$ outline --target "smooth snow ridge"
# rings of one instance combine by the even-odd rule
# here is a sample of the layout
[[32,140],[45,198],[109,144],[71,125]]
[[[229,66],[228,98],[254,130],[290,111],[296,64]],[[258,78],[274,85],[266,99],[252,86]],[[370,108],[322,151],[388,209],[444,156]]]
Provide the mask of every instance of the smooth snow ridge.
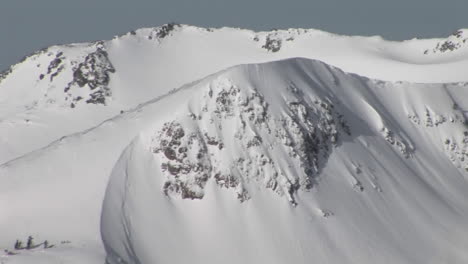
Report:
[[[344,73],[323,63],[304,59],[290,59],[283,61],[234,67],[174,93],[154,104],[140,109],[145,128],[138,131],[138,136],[124,151],[114,168],[107,188],[101,219],[101,230],[109,264],[127,263],[293,263],[463,263],[467,261],[468,207],[465,202],[468,197],[468,164],[465,160],[468,153],[468,131],[463,113],[467,106],[461,100],[467,93],[466,84],[438,85],[382,82]],[[158,112],[159,107],[165,107],[165,112]]]

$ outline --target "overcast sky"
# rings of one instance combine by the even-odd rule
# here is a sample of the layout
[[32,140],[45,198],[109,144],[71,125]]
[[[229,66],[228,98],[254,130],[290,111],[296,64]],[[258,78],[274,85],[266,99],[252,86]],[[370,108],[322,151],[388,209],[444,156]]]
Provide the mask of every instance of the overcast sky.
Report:
[[397,40],[408,39],[415,37],[440,37],[445,36],[460,28],[468,28],[468,0],[230,0],[56,0],[0,0],[0,71],[20,60],[24,56],[44,47],[55,44],[109,39],[116,35],[138,28],[156,26],[171,22],[213,27],[230,26],[261,30],[296,27],[320,29],[335,33],[351,35],[380,35],[387,39]]

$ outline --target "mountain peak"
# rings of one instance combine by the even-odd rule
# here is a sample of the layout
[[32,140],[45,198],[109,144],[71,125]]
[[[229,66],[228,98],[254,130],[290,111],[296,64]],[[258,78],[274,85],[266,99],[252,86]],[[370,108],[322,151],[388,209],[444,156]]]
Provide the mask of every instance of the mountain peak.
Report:
[[[132,124],[141,124],[136,137],[125,149],[114,167],[107,189],[101,217],[101,229],[109,263],[145,263],[157,260],[173,263],[184,263],[189,259],[202,263],[212,263],[227,255],[231,256],[227,263],[283,263],[289,259],[296,263],[307,263],[310,259],[343,263],[372,263],[382,259],[398,262],[423,262],[438,255],[432,249],[443,247],[447,241],[459,241],[460,237],[439,224],[468,216],[468,210],[462,197],[466,197],[467,136],[463,113],[467,105],[455,103],[464,92],[458,84],[414,84],[406,82],[384,82],[346,73],[315,60],[294,58],[280,61],[235,66],[178,89],[121,117],[122,125],[113,124],[112,130]],[[258,249],[247,241],[256,241],[268,254],[258,254]],[[377,234],[368,248],[368,228]],[[406,234],[403,250],[400,237],[392,235],[396,231]],[[467,232],[463,221],[450,223]],[[456,260],[465,258],[455,249],[452,256]],[[240,247],[242,254],[230,255],[231,249]],[[172,247],[185,254],[167,254]],[[435,233],[444,240],[427,240]],[[317,244],[327,249],[315,251]],[[336,250],[350,254],[336,255]],[[338,229],[339,235],[331,236]],[[417,243],[422,240],[432,243]]]

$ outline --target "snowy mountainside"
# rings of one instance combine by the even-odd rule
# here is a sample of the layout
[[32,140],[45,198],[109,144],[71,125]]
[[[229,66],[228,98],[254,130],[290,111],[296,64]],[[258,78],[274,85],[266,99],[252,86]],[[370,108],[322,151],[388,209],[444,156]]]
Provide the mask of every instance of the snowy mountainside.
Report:
[[[271,63],[236,66],[181,88],[110,119],[96,127],[61,139],[45,148],[0,166],[0,207],[4,209],[0,225],[9,227],[2,234],[1,247],[6,248],[19,237],[34,236],[55,241],[66,239],[99,248],[99,220],[108,177],[115,164],[104,203],[101,229],[110,264],[120,258],[130,263],[143,263],[161,260],[177,263],[187,258],[212,261],[223,257],[240,244],[232,261],[248,262],[252,260],[280,263],[289,258],[300,264],[313,258],[321,262],[377,262],[420,263],[432,258],[451,263],[466,262],[467,181],[466,162],[467,144],[464,111],[468,106],[464,100],[468,94],[465,83],[443,84],[414,84],[406,82],[383,82],[345,73],[318,61],[303,59],[290,59]],[[196,253],[216,245],[217,253],[211,256]],[[259,255],[248,241],[257,241],[259,252],[277,252]],[[197,247],[190,241],[207,233],[206,239],[197,240]],[[173,252],[176,242],[185,254]],[[22,257],[11,256],[6,260],[14,263]],[[158,242],[158,250],[147,247]],[[122,249],[132,247],[135,253]]]
[[[37,240],[50,240],[56,248],[18,251],[18,255],[0,255],[0,263],[102,263],[105,255],[100,232],[111,264],[120,259],[132,263],[160,262],[177,263],[189,260],[221,261],[228,257],[241,262],[302,263],[313,259],[320,263],[424,263],[466,263],[467,206],[468,129],[466,125],[468,86],[465,72],[468,55],[463,45],[450,52],[424,52],[456,37],[393,42],[377,37],[346,37],[315,30],[295,29],[260,32],[228,28],[206,29],[183,25],[168,24],[157,28],[140,29],[107,41],[49,47],[27,58],[0,76],[0,248],[11,250],[15,240],[33,235]],[[150,243],[158,243],[158,250],[148,249]],[[207,255],[206,248],[216,248]]]
[[[203,189],[209,179],[213,178],[222,187],[235,189],[237,197],[242,201],[249,199],[249,194],[243,186],[243,182],[254,181],[263,182],[270,188],[280,194],[288,194],[290,202],[295,203],[293,195],[298,188],[307,189],[312,188],[314,179],[328,156],[332,146],[338,144],[341,136],[352,134],[343,117],[329,100],[323,101],[318,97],[307,98],[291,83],[291,95],[286,100],[279,98],[268,100],[254,88],[240,88],[225,79],[213,81],[202,98],[193,98],[189,105],[191,112],[170,122],[165,123],[162,129],[153,137],[152,151],[161,159],[161,168],[167,179],[163,189],[165,193],[180,193],[181,198],[202,199],[204,195]],[[280,168],[285,159],[289,159],[290,173]],[[287,174],[301,176],[294,179],[289,178]],[[273,111],[279,108],[287,113]],[[304,175],[298,171],[305,171]]]
[[[54,104],[65,105],[73,108],[77,102],[83,100],[87,103],[105,103],[105,93],[108,89],[109,78],[109,74],[115,71],[107,56],[103,42],[96,43],[55,46],[42,50],[27,58],[22,62],[12,67],[5,75],[1,81],[2,93],[9,95],[8,101],[4,97],[2,108],[9,109],[8,108],[22,107],[26,103],[25,107],[30,108],[42,107]],[[93,98],[100,98],[100,100],[93,100]],[[1,111],[3,115],[9,113]],[[79,87],[84,89],[76,89]]]
[[468,244],[467,216],[468,165],[465,161],[468,133],[462,108],[457,102],[467,94],[466,84],[438,85],[382,82],[344,73],[319,62],[302,59],[290,60],[257,65],[244,65],[225,71],[189,88],[193,95],[182,101],[177,92],[163,100],[178,100],[175,112],[145,128],[123,153],[113,170],[104,201],[101,228],[109,263],[183,263],[189,260],[198,263],[216,263],[222,260],[227,263],[309,263],[311,259],[321,263],[423,263],[432,261],[448,263],[464,263],[468,257],[464,250]]
[[[107,53],[102,42],[87,45],[56,46],[41,51],[30,57],[24,62],[13,67],[13,71],[0,83],[0,124],[2,148],[0,152],[0,162],[5,162],[46,145],[61,137],[96,125],[100,122],[117,114],[121,110],[111,106],[104,108],[98,106],[105,104],[110,94],[109,82],[110,75],[116,71],[107,57]],[[76,111],[72,111],[80,103],[87,105]]]
[[230,28],[208,29],[185,25],[169,24],[160,27],[140,29],[107,41],[49,47],[27,58],[22,62],[11,67],[0,79],[0,140],[5,147],[0,150],[0,162],[6,162],[43,147],[65,135],[74,133],[97,125],[103,121],[146,101],[165,94],[173,89],[234,65],[265,62],[294,57],[303,57],[320,60],[349,72],[383,80],[421,82],[459,82],[468,80],[464,70],[468,65],[466,49],[459,48],[456,53],[450,52],[425,55],[424,51],[435,47],[443,39],[421,40],[414,39],[402,42],[386,41],[379,37],[354,37],[342,36],[311,29],[293,29],[262,32]]

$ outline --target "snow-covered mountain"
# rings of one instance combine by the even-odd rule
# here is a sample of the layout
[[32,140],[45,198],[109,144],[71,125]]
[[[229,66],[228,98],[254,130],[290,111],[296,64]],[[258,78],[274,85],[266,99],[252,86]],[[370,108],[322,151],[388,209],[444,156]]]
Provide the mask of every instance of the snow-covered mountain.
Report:
[[103,263],[104,253],[100,241],[101,232],[109,263],[181,263],[189,260],[196,263],[232,262],[257,263],[300,263],[314,261],[321,263],[463,263],[467,261],[468,232],[467,179],[468,128],[465,121],[467,82],[468,50],[461,44],[451,51],[431,52],[453,38],[391,42],[375,37],[348,37],[312,30],[292,29],[283,31],[261,32],[226,28],[208,29],[169,24],[158,28],[141,29],[107,41],[51,47],[27,58],[0,77],[0,198],[2,238],[0,248],[11,249],[15,240],[30,235],[55,242],[57,247],[41,251],[20,251],[19,255],[0,257],[4,263],[58,263],[64,258],[71,262]]
[[[283,61],[234,67],[174,93],[160,102],[142,108],[141,116],[147,126],[123,153],[113,171],[104,202],[101,229],[109,263],[242,263],[336,263],[424,263],[432,261],[447,263],[462,263],[467,260],[468,208],[468,165],[465,160],[468,146],[468,128],[464,123],[463,111],[468,105],[457,101],[467,95],[467,85],[429,85],[381,82],[347,74],[320,62],[303,59],[290,59]],[[152,115],[161,104],[167,104],[167,114]]]
[[[141,29],[107,41],[51,47],[40,51],[14,66],[0,77],[0,141],[3,146],[0,150],[0,162],[6,162],[41,148],[65,135],[84,130],[150,99],[155,98],[183,85],[195,81],[215,72],[240,64],[265,62],[294,57],[302,57],[320,60],[349,72],[380,80],[419,82],[451,82],[468,81],[465,70],[468,66],[468,49],[464,46],[449,52],[423,54],[427,50],[435,49],[444,41],[452,41],[453,35],[447,39],[415,40],[400,42],[390,42],[378,37],[354,37],[340,36],[316,30],[295,29],[261,32],[228,28],[216,29],[206,29],[183,25],[168,24],[161,27]],[[468,30],[460,30],[458,35],[463,36]]]

